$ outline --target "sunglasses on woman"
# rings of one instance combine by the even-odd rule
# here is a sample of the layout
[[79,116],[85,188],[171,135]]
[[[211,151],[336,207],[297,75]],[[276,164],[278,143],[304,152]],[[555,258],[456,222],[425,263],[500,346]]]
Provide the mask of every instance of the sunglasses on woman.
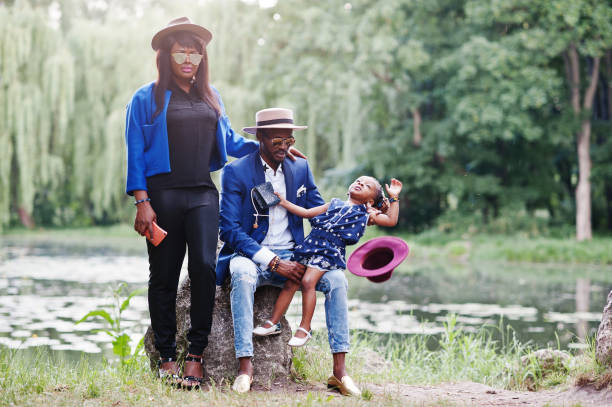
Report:
[[190,63],[193,65],[199,65],[203,57],[203,55],[195,53],[189,54],[181,52],[177,52],[171,54],[174,60],[177,64],[182,64],[189,58]]

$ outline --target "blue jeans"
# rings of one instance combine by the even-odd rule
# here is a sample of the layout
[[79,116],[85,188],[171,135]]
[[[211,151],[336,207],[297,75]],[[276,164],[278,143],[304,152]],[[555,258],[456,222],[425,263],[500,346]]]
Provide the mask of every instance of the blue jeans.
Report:
[[[240,256],[234,256],[230,262],[231,284],[231,292],[230,297],[234,328],[235,353],[237,358],[253,356],[253,311],[254,293],[259,286],[270,286],[283,287],[286,278],[267,270],[262,270],[250,259]],[[325,273],[316,286],[316,290],[325,293],[325,309],[329,343],[332,353],[341,353],[348,352],[350,345],[349,340],[347,295],[348,283],[342,270],[333,270]],[[292,254],[292,250],[276,250],[274,251],[282,260],[289,260]]]

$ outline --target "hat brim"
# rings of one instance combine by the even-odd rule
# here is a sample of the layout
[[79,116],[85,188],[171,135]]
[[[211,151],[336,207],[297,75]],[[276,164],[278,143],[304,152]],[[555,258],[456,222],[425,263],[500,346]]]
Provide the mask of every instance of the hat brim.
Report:
[[[389,279],[394,269],[406,258],[409,253],[409,246],[401,239],[387,236],[372,239],[358,247],[351,255],[347,262],[347,267],[350,272],[355,275],[368,278],[372,281],[377,282],[382,282]],[[364,264],[368,256],[377,251],[384,251],[391,256],[390,261],[383,266],[378,268],[367,268]]]
[[281,123],[277,124],[261,126],[246,127],[242,129],[245,132],[251,134],[256,134],[256,130],[259,129],[271,129],[276,128],[281,129],[285,129],[300,130],[307,129],[307,126],[298,126],[288,123]]
[[152,48],[156,51],[161,47],[161,43],[164,37],[170,34],[181,31],[185,31],[193,33],[201,39],[206,47],[211,40],[212,36],[211,32],[199,25],[190,23],[183,24],[179,24],[164,28],[154,35],[152,39],[151,44]]

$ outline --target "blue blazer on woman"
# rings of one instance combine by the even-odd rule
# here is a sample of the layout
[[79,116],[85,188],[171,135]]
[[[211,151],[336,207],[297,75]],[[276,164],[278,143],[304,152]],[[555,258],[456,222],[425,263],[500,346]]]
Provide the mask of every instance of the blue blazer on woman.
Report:
[[[265,182],[265,175],[259,153],[253,152],[225,166],[222,173],[222,187],[220,209],[220,237],[224,244],[219,255],[216,268],[216,279],[217,285],[222,285],[228,274],[230,258],[236,253],[251,259],[261,248],[260,244],[266,236],[269,224],[267,216],[259,217],[258,228],[253,228],[255,211],[250,196],[251,190],[254,186]],[[299,158],[294,161],[287,158],[282,162],[286,188],[286,200],[305,208],[311,208],[325,204],[314,182],[314,179],[306,160]],[[296,245],[304,241],[303,219],[288,212],[289,228]]]
[[[171,172],[169,153],[166,114],[172,91],[166,90],[164,108],[153,121],[152,116],[156,109],[154,94],[154,81],[137,90],[127,106],[126,123],[127,167],[126,194],[133,195],[133,190],[147,190],[146,178],[156,174]],[[210,172],[215,171],[223,167],[227,161],[227,156],[241,157],[258,149],[258,142],[254,140],[249,140],[234,132],[227,116],[219,93],[215,88],[211,87],[217,96],[221,111],[217,124],[216,136],[217,148],[210,160]]]

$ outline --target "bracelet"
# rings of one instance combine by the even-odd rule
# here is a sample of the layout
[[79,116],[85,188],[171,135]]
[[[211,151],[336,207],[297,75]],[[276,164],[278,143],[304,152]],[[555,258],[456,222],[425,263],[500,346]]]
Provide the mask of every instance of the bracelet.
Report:
[[147,198],[142,199],[140,200],[136,200],[134,203],[134,205],[137,205],[141,203],[151,201],[151,199],[147,197]]
[[393,197],[389,198],[389,203],[398,202],[399,202],[400,198],[399,200],[399,197]]
[[280,261],[280,259],[277,255],[272,261],[272,263],[270,267],[270,271],[275,273],[278,268]]

